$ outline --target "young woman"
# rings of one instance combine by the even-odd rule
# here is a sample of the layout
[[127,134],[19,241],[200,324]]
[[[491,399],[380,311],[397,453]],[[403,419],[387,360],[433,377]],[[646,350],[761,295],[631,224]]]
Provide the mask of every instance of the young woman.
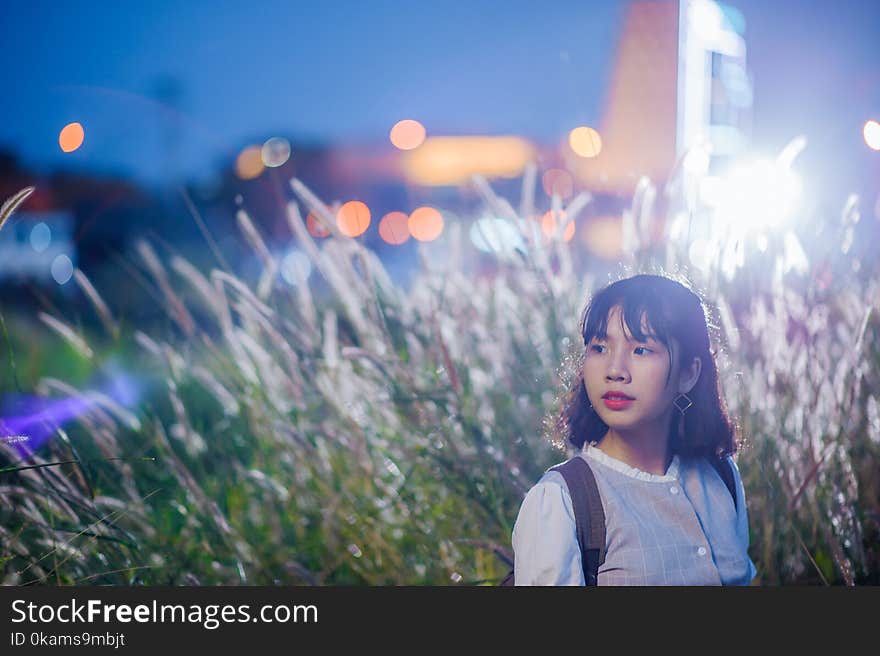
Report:
[[[598,570],[597,585],[749,585],[757,572],[747,553],[749,542],[748,519],[742,481],[732,457],[736,450],[734,428],[724,409],[703,306],[699,297],[683,284],[662,276],[640,275],[614,282],[593,296],[580,325],[585,347],[581,366],[558,426],[594,475],[605,515],[605,558]],[[570,493],[561,473],[548,470],[527,494],[520,509],[512,535],[516,585],[585,585]],[[713,457],[731,469],[736,500],[711,461]]]

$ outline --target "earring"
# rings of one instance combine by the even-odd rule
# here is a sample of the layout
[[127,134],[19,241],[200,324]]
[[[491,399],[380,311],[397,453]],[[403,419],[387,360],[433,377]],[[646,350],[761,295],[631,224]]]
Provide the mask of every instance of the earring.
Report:
[[687,409],[688,409],[693,405],[693,401],[684,393],[680,393],[675,399],[673,403],[679,411],[683,417]]

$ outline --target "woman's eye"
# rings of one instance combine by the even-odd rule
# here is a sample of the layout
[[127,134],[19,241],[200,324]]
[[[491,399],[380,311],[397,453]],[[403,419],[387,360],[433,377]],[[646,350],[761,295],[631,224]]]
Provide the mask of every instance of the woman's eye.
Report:
[[604,345],[594,344],[592,345],[591,346],[591,351],[599,353],[603,351],[600,349],[604,349]]
[[[651,349],[645,347],[639,346],[641,347],[636,347],[634,350],[639,354],[647,354],[651,352]],[[641,351],[644,353],[639,353],[637,352]]]

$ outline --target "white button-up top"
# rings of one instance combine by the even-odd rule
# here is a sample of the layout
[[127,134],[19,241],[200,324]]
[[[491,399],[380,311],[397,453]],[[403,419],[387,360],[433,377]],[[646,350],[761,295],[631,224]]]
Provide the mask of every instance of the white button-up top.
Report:
[[[703,459],[683,459],[675,455],[665,475],[656,475],[638,470],[587,443],[579,455],[587,459],[595,476],[606,519],[606,557],[598,572],[598,585],[749,585],[757,571],[747,552],[749,544],[748,518],[743,486],[737,466],[733,466],[737,498],[736,509],[728,488],[710,463]],[[571,499],[565,480],[560,473],[548,470],[528,492],[521,506],[512,534],[516,585],[585,585]]]

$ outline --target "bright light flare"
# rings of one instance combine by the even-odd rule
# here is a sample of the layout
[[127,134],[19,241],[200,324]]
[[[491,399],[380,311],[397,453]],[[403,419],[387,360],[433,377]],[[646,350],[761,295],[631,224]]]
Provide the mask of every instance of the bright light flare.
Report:
[[703,191],[704,198],[716,206],[715,215],[721,229],[734,229],[741,234],[779,228],[799,205],[802,193],[802,185],[798,176],[783,164],[761,160],[737,168],[722,179],[706,179]]
[[873,150],[880,151],[880,122],[873,120],[868,120],[863,127],[863,134],[866,145]]
[[421,123],[415,120],[408,119],[400,121],[393,126],[390,132],[389,137],[392,144],[397,148],[401,150],[410,150],[420,147],[425,140],[426,136],[426,129]]
[[72,152],[80,148],[84,140],[84,130],[82,125],[77,122],[73,122],[64,126],[60,132],[59,137],[59,144],[62,151],[66,153]]

